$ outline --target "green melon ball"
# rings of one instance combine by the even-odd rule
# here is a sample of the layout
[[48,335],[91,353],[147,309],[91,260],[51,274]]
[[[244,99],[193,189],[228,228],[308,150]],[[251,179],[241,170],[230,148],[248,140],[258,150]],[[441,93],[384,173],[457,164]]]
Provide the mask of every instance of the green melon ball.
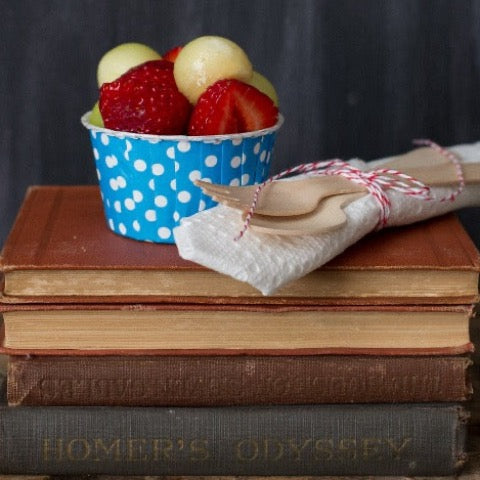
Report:
[[90,124],[99,127],[103,128],[104,127],[104,123],[99,109],[99,102],[97,101],[93,107],[90,114],[89,121]]
[[131,42],[118,45],[104,54],[99,63],[97,69],[97,75],[98,87],[104,83],[114,81],[124,73],[130,69],[136,66],[151,60],[157,60],[162,58],[160,54],[148,46],[140,43]]
[[258,72],[254,70],[252,77],[247,83],[253,86],[263,93],[270,97],[276,106],[278,107],[278,96],[276,91],[272,83],[264,76]]

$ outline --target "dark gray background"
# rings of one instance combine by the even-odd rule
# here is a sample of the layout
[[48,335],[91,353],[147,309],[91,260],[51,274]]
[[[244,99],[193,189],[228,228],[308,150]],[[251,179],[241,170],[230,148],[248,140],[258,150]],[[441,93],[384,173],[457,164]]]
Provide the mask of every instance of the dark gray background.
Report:
[[[80,126],[79,117],[96,102],[96,65],[103,53],[120,42],[135,41],[147,43],[161,52],[203,34],[216,34],[230,37],[245,49],[257,70],[269,77],[277,87],[286,121],[277,141],[274,171],[298,163],[335,157],[372,159],[410,150],[413,138],[428,137],[446,146],[480,140],[480,0],[470,0],[108,0],[0,0],[0,147],[0,246],[5,239],[27,186],[31,184],[72,184],[96,182],[87,132]],[[461,217],[476,242],[480,246],[480,208],[461,211]]]

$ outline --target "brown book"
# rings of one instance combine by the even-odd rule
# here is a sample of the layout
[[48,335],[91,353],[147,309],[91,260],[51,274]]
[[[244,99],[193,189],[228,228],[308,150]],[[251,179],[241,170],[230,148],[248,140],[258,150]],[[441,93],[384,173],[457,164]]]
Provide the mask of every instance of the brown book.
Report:
[[3,303],[39,302],[62,303],[159,303],[225,303],[400,304],[406,303],[447,304],[463,304],[477,302],[480,260],[478,251],[459,221],[453,214],[414,225],[389,229],[369,235],[323,267],[283,288],[272,296],[266,297],[249,285],[180,258],[175,245],[144,243],[121,237],[111,232],[106,225],[98,188],[94,186],[39,186],[30,188],[3,250],[1,268],[4,274]]
[[470,424],[480,426],[480,312],[477,310],[470,320],[470,339],[474,346],[474,351],[470,357],[474,364],[469,368],[473,389],[473,393],[468,404],[468,408],[471,413]]
[[217,406],[283,404],[434,402],[451,402],[464,401],[472,394],[467,375],[467,368],[471,362],[466,356],[319,356],[308,356],[82,356],[10,356],[8,366],[8,402],[10,406],[29,405],[104,405],[135,406]]
[[26,304],[22,305],[1,305],[5,330],[4,349],[22,349],[28,353],[49,351],[56,353],[67,350],[88,352],[97,351],[112,353],[118,351],[132,354],[150,352],[158,354],[257,354],[284,355],[333,353],[342,354],[414,354],[418,355],[463,353],[472,349],[469,330],[469,321],[473,308],[465,306],[314,306],[173,304],[116,305],[112,304],[89,305],[42,305]]

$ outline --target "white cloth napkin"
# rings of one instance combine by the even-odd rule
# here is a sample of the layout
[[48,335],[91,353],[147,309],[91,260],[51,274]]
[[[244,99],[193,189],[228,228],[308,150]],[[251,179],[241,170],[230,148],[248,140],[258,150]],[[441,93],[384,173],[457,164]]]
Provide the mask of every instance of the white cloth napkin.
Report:
[[[372,195],[367,195],[348,205],[344,210],[348,220],[344,226],[331,232],[315,235],[293,236],[283,236],[257,233],[248,229],[239,241],[234,240],[242,228],[243,222],[240,211],[221,205],[196,214],[183,220],[180,226],[173,231],[180,256],[209,268],[250,284],[266,295],[272,294],[278,289],[323,265],[367,234],[375,229],[379,218],[380,206]],[[470,185],[453,201],[440,202],[417,199],[392,190],[386,191],[391,201],[391,209],[387,226],[396,226],[412,223],[465,207],[480,206],[480,186]],[[480,162],[480,142],[473,144],[456,146],[449,149],[457,154],[463,163]],[[442,198],[453,189],[436,187],[431,192],[437,198]],[[360,169],[365,167],[366,163],[356,160],[350,162]],[[383,159],[367,164],[379,166],[390,159]]]

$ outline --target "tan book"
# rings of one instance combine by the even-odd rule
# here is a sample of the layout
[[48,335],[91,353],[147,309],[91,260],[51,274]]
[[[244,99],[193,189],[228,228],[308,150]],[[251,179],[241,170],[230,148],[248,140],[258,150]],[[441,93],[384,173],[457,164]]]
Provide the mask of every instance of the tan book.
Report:
[[417,303],[438,304],[463,304],[477,301],[480,264],[479,252],[457,218],[450,215],[406,227],[389,229],[370,235],[323,267],[285,287],[272,296],[266,297],[249,285],[180,258],[175,245],[144,243],[122,237],[111,232],[106,225],[98,188],[94,186],[38,186],[30,188],[3,249],[0,264],[4,276],[3,303],[49,302],[54,303],[131,303],[135,302],[238,303],[387,304]]
[[5,349],[23,350],[27,353],[46,351],[56,353],[67,350],[79,350],[86,354],[91,351],[169,354],[260,354],[266,355],[330,354],[453,354],[471,351],[469,322],[472,312],[467,306],[352,306],[204,305],[169,304],[120,306],[110,305],[78,305],[3,305],[1,309],[3,314],[5,335],[4,344]]

